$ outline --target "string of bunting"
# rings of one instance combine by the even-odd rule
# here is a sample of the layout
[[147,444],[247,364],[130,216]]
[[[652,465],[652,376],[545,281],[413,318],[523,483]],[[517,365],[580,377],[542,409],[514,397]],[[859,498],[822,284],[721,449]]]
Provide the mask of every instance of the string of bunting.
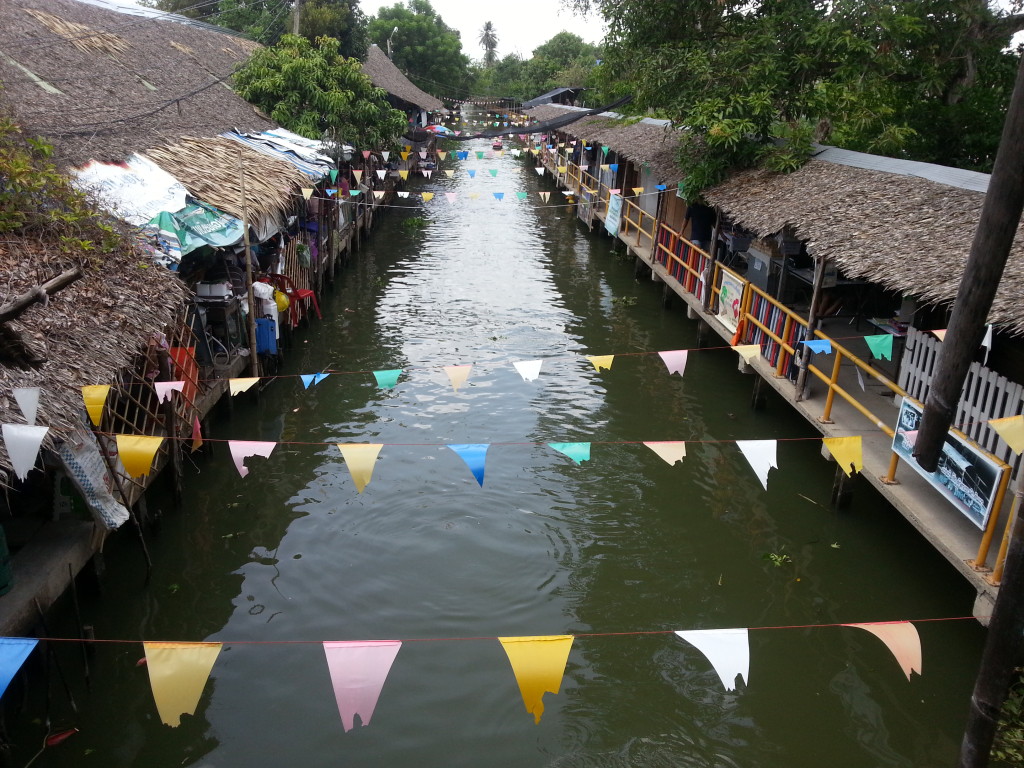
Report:
[[[174,728],[180,724],[182,715],[194,715],[214,665],[224,645],[279,645],[318,644],[322,646],[344,732],[354,729],[357,715],[362,727],[369,725],[389,673],[404,642],[499,641],[508,659],[526,710],[538,725],[544,712],[544,694],[558,695],[574,639],[672,634],[700,653],[718,676],[726,692],[750,685],[750,631],[795,629],[850,628],[866,631],[882,642],[894,658],[909,682],[913,673],[923,674],[921,638],[913,621],[899,621],[688,630],[666,630],[552,635],[340,641],[314,641],[292,640],[198,642],[142,641],[144,656],[137,665],[146,667],[156,708],[163,723]],[[0,693],[1,697],[40,639],[0,637]],[[42,638],[54,642],[76,642],[134,644],[139,640],[85,640],[77,638]],[[919,623],[974,620],[973,616],[914,620]]]

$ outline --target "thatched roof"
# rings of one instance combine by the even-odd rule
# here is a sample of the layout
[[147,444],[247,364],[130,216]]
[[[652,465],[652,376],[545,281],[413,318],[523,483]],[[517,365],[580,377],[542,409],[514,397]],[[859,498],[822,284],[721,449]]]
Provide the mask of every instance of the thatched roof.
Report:
[[[132,363],[135,355],[143,349],[150,335],[164,331],[175,319],[187,290],[174,273],[151,265],[150,255],[138,252],[129,240],[123,252],[96,258],[85,264],[86,276],[50,297],[46,304],[35,304],[17,319],[3,324],[26,340],[34,356],[46,359],[38,369],[26,369],[13,365],[0,363],[0,422],[22,424],[26,422],[11,393],[14,387],[41,387],[37,424],[51,427],[45,445],[69,435],[82,420],[83,402],[80,386],[113,383],[119,372]],[[66,270],[82,264],[81,260],[62,254],[58,248],[35,237],[23,238],[8,234],[0,244],[0,273],[5,276],[0,288],[0,306]],[[0,486],[11,465],[6,450],[0,446]],[[10,348],[0,338],[0,353]]]
[[443,104],[440,100],[426,93],[413,84],[393,63],[377,45],[373,44],[369,48],[368,55],[362,65],[362,70],[370,79],[374,85],[385,90],[390,94],[423,110],[434,112],[444,111]]
[[[737,223],[761,236],[790,227],[814,255],[832,258],[848,276],[862,277],[929,302],[953,302],[980,216],[985,194],[917,177],[847,166],[812,158],[802,169],[787,175],[758,171],[746,171],[705,192],[705,197]],[[988,320],[1013,334],[1024,334],[1024,237],[1018,235]]]
[[245,199],[246,213],[250,221],[266,219],[282,224],[303,187],[311,186],[309,177],[292,164],[265,154],[226,137],[200,138],[187,137],[173,144],[149,149],[144,154],[181,182],[192,196],[238,218],[242,218],[241,172],[244,167]]
[[[683,177],[676,163],[676,154],[678,147],[677,133],[667,121],[646,118],[641,120],[625,118],[615,113],[603,113],[582,119],[559,129],[572,137],[604,145],[637,165],[647,165],[660,183],[673,186]],[[554,105],[544,105],[527,110],[527,113],[541,122],[565,116],[573,111],[587,111],[582,108]]]
[[0,80],[3,84],[0,96],[27,134],[43,136],[55,145],[57,161],[64,166],[83,163],[91,159],[119,162],[135,151],[187,135],[214,135],[236,128],[243,131],[264,130],[275,126],[229,89],[226,81],[237,65],[245,60],[256,44],[235,36],[161,18],[148,18],[120,13],[73,0],[4,0],[0,5]]

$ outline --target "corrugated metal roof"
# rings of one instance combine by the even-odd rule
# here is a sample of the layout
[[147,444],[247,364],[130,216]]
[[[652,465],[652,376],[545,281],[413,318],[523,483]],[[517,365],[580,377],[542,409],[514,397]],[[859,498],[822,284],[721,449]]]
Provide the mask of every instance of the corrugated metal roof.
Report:
[[818,145],[819,152],[814,155],[817,159],[830,163],[900,175],[922,178],[949,186],[983,193],[987,192],[990,175],[983,173],[921,162],[886,157],[826,146]]

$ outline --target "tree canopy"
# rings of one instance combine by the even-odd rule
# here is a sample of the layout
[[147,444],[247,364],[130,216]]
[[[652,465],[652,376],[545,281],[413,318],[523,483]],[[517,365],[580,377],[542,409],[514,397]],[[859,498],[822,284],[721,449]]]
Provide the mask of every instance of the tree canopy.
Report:
[[497,34],[492,22],[487,21],[481,30],[478,42],[483,47],[485,52],[484,59],[484,65],[488,67],[493,66],[496,60],[496,52],[498,40]]
[[259,49],[235,75],[235,86],[241,96],[269,114],[271,118],[286,128],[309,138],[318,139],[326,137],[364,149],[375,150],[393,145],[407,127],[405,115],[388,104],[386,92],[374,86],[362,71],[359,60],[341,56],[339,41],[323,36],[312,43],[302,36],[284,35],[277,45]]
[[463,53],[460,35],[458,31],[446,25],[427,0],[408,0],[405,5],[398,3],[392,6],[380,8],[376,16],[370,18],[368,28],[370,41],[387,52],[390,37],[392,61],[421,89],[437,96],[457,96],[466,90],[470,81],[469,58]]
[[593,89],[598,86],[595,64],[600,55],[600,48],[587,43],[576,34],[562,31],[534,50],[531,57],[525,60],[516,54],[510,54],[496,61],[493,66],[478,73],[477,90],[486,95],[527,100],[560,86],[581,86]]
[[854,149],[983,170],[990,169],[1020,54],[1003,52],[1013,32],[1024,27],[1024,16],[1005,15],[980,0],[901,0],[886,4],[853,0],[684,0],[579,0],[576,6],[597,6],[609,25],[603,70],[607,89],[636,95],[635,106],[670,118],[684,128],[681,161],[686,173],[685,192],[691,199],[734,168],[761,165],[783,171],[798,168],[809,157],[812,139]]

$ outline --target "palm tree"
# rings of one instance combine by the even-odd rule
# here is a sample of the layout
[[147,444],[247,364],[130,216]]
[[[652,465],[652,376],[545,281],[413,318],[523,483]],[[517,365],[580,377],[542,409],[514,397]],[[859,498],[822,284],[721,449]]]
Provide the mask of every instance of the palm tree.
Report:
[[479,43],[485,50],[484,59],[485,66],[490,67],[496,62],[496,49],[498,41],[498,37],[492,22],[486,21],[481,31],[478,39]]

